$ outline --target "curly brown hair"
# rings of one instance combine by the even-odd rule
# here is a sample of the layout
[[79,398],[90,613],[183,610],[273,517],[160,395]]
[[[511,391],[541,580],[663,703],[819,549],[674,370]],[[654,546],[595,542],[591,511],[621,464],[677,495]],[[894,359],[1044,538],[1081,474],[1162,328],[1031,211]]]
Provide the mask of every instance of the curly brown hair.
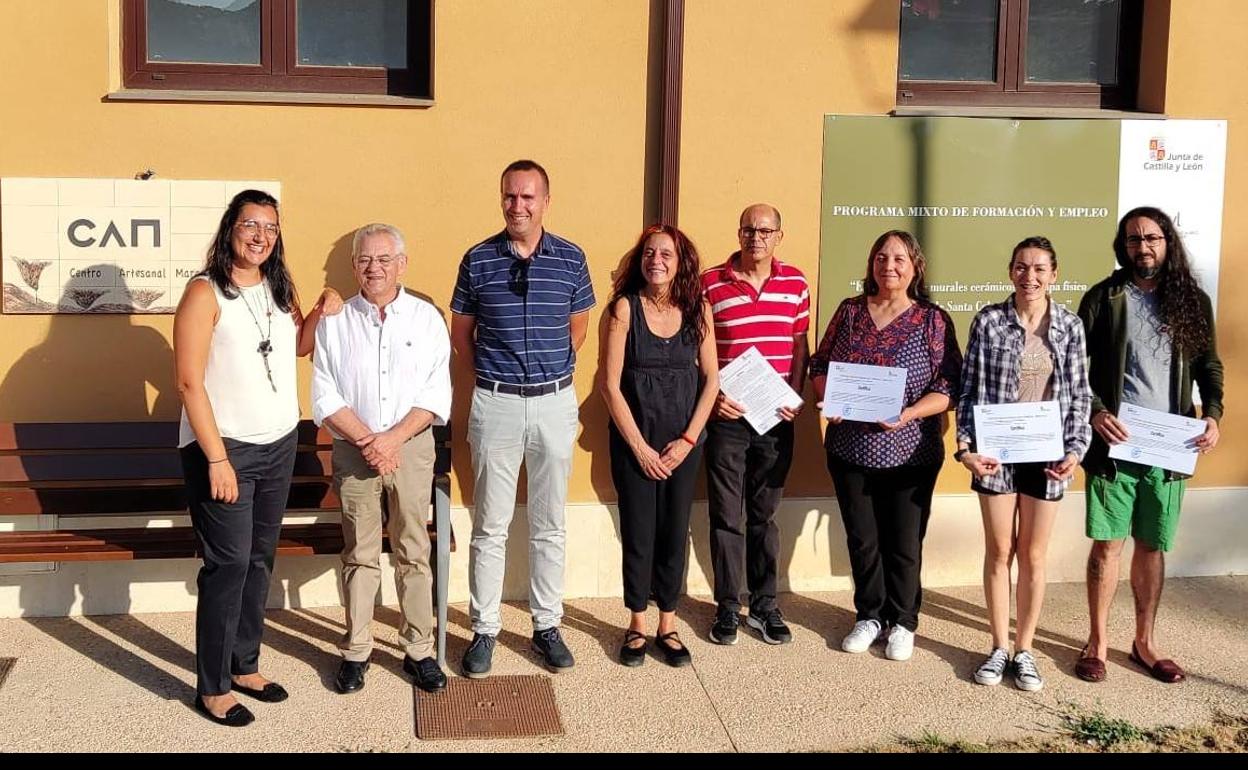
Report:
[[613,316],[616,300],[634,294],[639,294],[648,284],[642,268],[642,259],[647,241],[654,235],[665,234],[672,238],[676,248],[677,260],[677,273],[671,284],[670,301],[682,313],[682,329],[692,330],[699,344],[707,332],[704,314],[704,303],[700,273],[700,259],[696,248],[691,239],[676,227],[665,224],[655,224],[645,229],[625,257],[621,268],[614,282],[610,307]]
[[1189,257],[1180,235],[1171,218],[1157,207],[1145,206],[1133,209],[1121,218],[1113,244],[1118,265],[1131,272],[1135,267],[1126,249],[1126,227],[1132,221],[1139,218],[1148,218],[1160,228],[1166,240],[1166,256],[1158,275],[1157,291],[1162,322],[1169,328],[1172,346],[1193,355],[1205,352],[1210,344],[1211,330],[1202,309],[1201,290],[1191,270]]

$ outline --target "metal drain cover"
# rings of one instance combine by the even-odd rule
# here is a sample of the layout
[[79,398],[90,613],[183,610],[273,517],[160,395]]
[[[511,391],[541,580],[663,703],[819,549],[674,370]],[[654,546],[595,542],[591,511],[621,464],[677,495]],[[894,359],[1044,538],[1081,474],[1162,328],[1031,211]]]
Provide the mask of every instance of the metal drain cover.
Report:
[[544,676],[498,676],[483,680],[451,678],[445,691],[432,695],[417,691],[416,704],[416,736],[423,740],[471,739],[488,739],[563,735],[563,730],[550,679]]

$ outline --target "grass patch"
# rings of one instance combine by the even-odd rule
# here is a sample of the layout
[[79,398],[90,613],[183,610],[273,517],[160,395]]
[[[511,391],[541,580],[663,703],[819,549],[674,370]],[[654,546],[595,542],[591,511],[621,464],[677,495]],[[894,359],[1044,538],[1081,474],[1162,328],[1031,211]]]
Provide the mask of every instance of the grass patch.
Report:
[[923,753],[927,754],[946,753],[958,754],[967,753],[981,753],[987,750],[986,745],[957,740],[948,740],[931,730],[925,730],[918,738],[901,737],[897,738],[900,744],[914,753]]
[[1106,713],[1099,707],[1091,708],[1072,703],[1065,703],[1052,712],[1058,721],[1050,737],[980,743],[945,737],[931,730],[925,730],[916,737],[898,736],[894,743],[867,747],[860,751],[888,753],[1009,753],[1032,752],[1059,753],[1248,753],[1248,713],[1233,713],[1220,710],[1213,712],[1209,723],[1185,728],[1166,726],[1144,728]]
[[1062,722],[1060,728],[1070,739],[1107,751],[1122,744],[1139,742],[1152,737],[1152,733],[1141,728],[1126,720],[1111,717],[1099,709],[1090,710],[1073,703],[1065,703],[1059,715]]

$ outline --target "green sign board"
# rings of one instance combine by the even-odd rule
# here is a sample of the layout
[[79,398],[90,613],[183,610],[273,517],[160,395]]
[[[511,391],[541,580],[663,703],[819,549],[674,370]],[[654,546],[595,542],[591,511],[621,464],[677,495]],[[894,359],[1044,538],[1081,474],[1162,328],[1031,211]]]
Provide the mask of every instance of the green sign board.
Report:
[[860,293],[871,245],[880,233],[893,229],[907,230],[917,237],[927,259],[927,284],[933,300],[952,314],[964,344],[972,315],[985,304],[1001,301],[1012,291],[1007,267],[1013,246],[1027,236],[1044,235],[1054,243],[1059,257],[1059,274],[1053,297],[1067,306],[1076,306],[1084,290],[1108,274],[1114,265],[1111,247],[1118,207],[1120,125],[1118,121],[860,117],[828,116],[825,123],[819,310],[820,323],[825,325],[841,299]]

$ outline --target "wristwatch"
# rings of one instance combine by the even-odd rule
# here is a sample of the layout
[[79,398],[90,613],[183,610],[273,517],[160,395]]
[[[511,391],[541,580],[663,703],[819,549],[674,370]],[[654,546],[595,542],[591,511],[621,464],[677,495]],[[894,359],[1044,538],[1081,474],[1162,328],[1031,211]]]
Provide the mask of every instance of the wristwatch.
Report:
[[962,448],[955,451],[952,456],[956,462],[961,462],[964,456],[970,452],[969,448]]

